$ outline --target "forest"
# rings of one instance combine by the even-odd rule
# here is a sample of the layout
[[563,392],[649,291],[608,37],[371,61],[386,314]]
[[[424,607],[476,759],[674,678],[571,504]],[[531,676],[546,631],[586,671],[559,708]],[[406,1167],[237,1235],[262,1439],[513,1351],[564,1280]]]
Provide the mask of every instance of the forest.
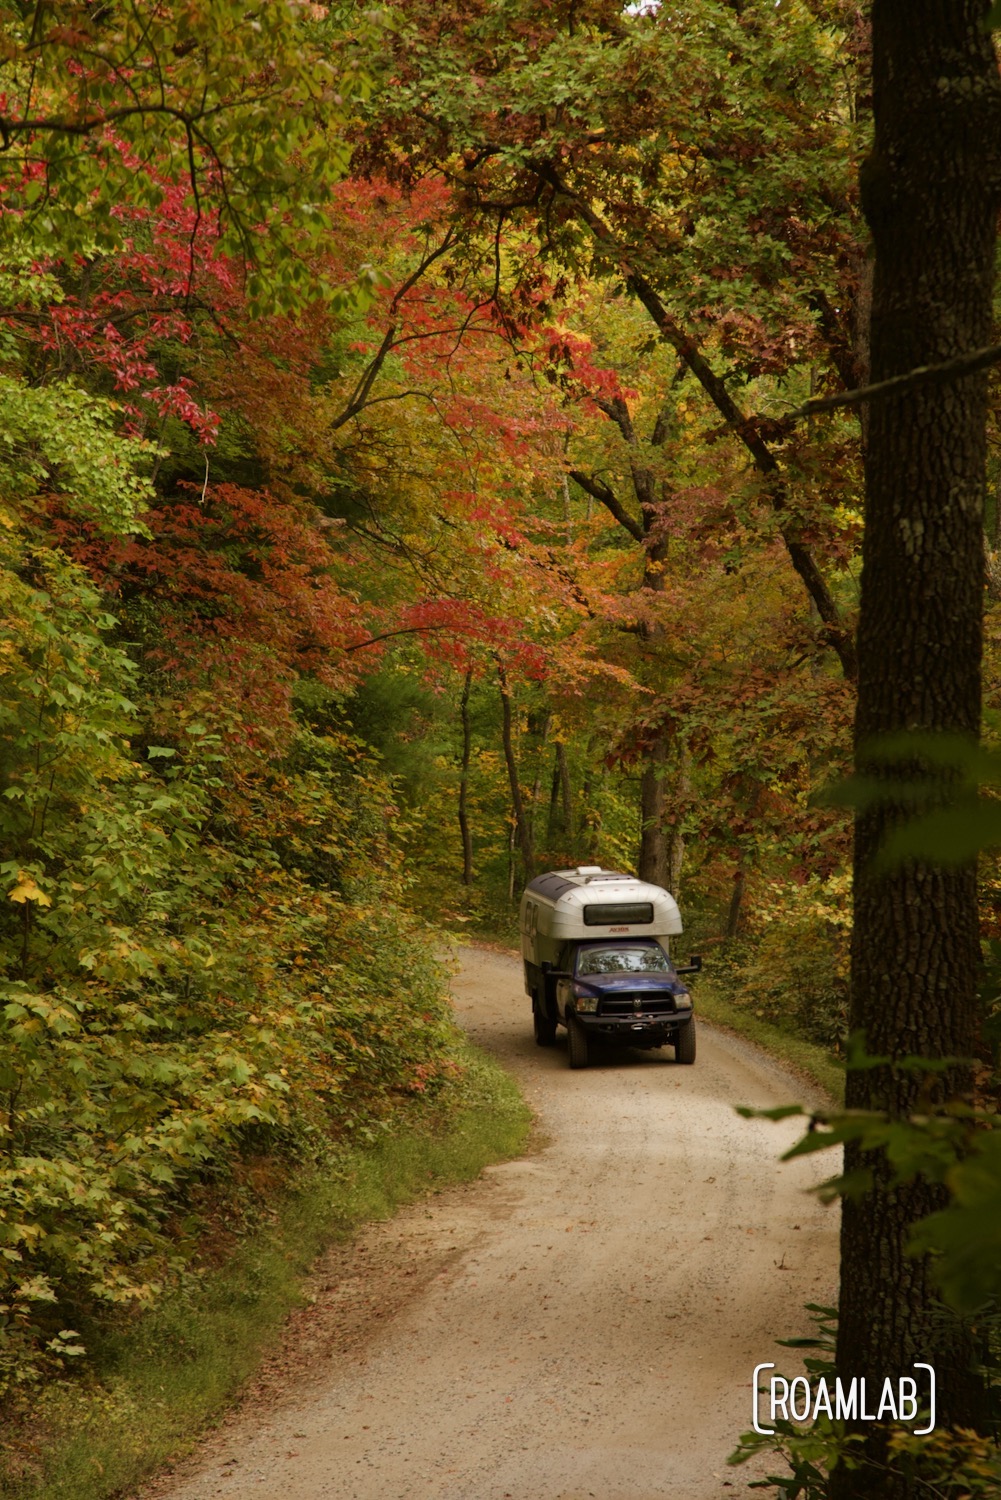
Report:
[[227,0],[0,3],[0,771],[0,1412],[87,1367],[86,1327],[154,1306],[198,1256],[209,1200],[254,1160],[322,1163],[416,1109],[454,1109],[469,1068],[448,1004],[441,933],[516,944],[517,897],[534,873],[586,862],[631,871],[674,892],[721,1003],[848,1060],[846,1107],[810,1120],[802,1150],[844,1145],[841,1309],[832,1361],[865,1375],[932,1354],[944,1376],[942,1428],[924,1444],[888,1427],[780,1433],[781,1494],[848,1500],[1001,1495],[997,1418],[1001,1137],[995,1130],[1001,907],[993,740],[1001,723],[1001,408],[993,278],[1001,184],[1001,98],[989,0],[693,0],[390,0],[385,5]]

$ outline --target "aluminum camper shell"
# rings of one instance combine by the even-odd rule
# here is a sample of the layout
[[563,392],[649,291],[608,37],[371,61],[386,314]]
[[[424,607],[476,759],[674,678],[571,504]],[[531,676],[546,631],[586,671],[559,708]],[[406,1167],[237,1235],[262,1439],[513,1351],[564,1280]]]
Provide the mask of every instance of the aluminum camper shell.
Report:
[[623,936],[656,937],[667,950],[667,939],[682,932],[681,914],[673,897],[661,888],[622,873],[604,870],[599,866],[579,866],[572,870],[545,873],[531,881],[525,890],[520,907],[521,950],[525,968],[525,987],[530,996],[539,983],[543,965],[557,967],[568,943]]

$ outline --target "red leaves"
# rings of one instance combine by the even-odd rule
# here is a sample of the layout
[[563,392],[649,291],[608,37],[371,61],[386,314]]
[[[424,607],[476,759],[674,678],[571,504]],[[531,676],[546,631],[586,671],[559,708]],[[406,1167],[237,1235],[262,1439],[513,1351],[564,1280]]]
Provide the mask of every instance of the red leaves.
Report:
[[[219,253],[217,224],[190,201],[189,186],[134,156],[110,130],[103,133],[103,148],[117,153],[159,198],[157,209],[135,203],[116,205],[112,213],[129,232],[114,253],[35,267],[56,276],[63,286],[62,300],[49,302],[40,312],[27,309],[9,312],[6,322],[35,345],[41,368],[72,368],[110,377],[114,391],[127,398],[124,408],[137,430],[148,429],[150,415],[175,417],[192,430],[204,445],[214,441],[219,419],[194,394],[194,382],[184,375],[164,380],[160,362],[164,345],[172,341],[184,347],[191,342],[196,314],[210,306],[216,319],[240,306],[239,269]],[[28,163],[18,193],[30,182],[44,178],[44,165]]]

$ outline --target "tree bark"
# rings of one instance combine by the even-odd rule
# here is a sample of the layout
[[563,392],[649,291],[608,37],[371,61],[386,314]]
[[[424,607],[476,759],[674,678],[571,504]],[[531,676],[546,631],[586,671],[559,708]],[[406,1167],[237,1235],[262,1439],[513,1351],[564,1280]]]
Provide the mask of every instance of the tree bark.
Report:
[[571,783],[565,745],[558,739],[555,744],[547,828],[547,838],[552,850],[565,844],[568,850],[573,840],[572,821],[573,816]]
[[571,781],[565,745],[561,740],[556,742],[556,759],[559,777],[562,813],[565,837],[568,845],[572,845],[573,835],[573,807]]
[[[1001,90],[992,42],[983,28],[987,0],[873,0],[874,147],[862,173],[863,204],[876,249],[871,314],[871,368],[874,382],[989,343],[1001,156]],[[982,519],[985,472],[986,375],[978,374],[873,403],[868,430],[856,736],[856,764],[866,775],[913,775],[913,767],[875,763],[867,748],[877,737],[906,729],[978,735],[983,584]],[[975,871],[912,863],[876,876],[871,859],[900,811],[882,804],[857,816],[851,1027],[863,1031],[870,1054],[970,1057],[977,1032],[976,978],[979,963]],[[921,1181],[893,1189],[878,1160],[871,1190],[843,1206],[841,1294],[837,1362],[840,1377],[865,1376],[878,1390],[884,1377],[909,1374],[916,1359],[934,1364],[940,1391],[939,1423],[976,1426],[983,1413],[970,1332],[935,1309],[927,1262],[904,1254],[911,1224],[943,1204],[943,1192]],[[923,1076],[881,1068],[848,1072],[847,1106],[906,1114],[922,1090],[940,1099],[966,1085],[961,1072]],[[910,1482],[886,1470],[886,1430],[866,1425],[862,1468],[837,1467],[828,1481],[832,1500],[911,1500]],[[861,1165],[854,1151],[846,1153],[848,1169]]]
[[511,700],[505,670],[499,662],[497,667],[502,709],[502,740],[509,781],[515,832],[522,858],[525,880],[531,880],[534,872],[534,850],[520,785],[513,743]]
[[459,788],[458,817],[462,844],[463,866],[462,881],[465,886],[471,886],[473,879],[473,856],[471,832],[468,819],[468,777],[471,754],[471,730],[469,712],[469,701],[472,679],[472,668],[466,672],[460,703],[460,714],[462,730],[462,751]]
[[746,872],[745,867],[742,862],[736,869],[731,899],[728,908],[725,936],[728,941],[735,939],[739,934],[746,883]]
[[554,755],[551,780],[549,805],[547,823],[547,843],[551,849],[555,846],[559,825],[559,797],[560,793],[559,766],[557,757]]
[[666,825],[666,767],[668,755],[667,733],[661,731],[645,759],[640,788],[641,827],[638,872],[640,879],[665,888],[668,881],[669,852]]

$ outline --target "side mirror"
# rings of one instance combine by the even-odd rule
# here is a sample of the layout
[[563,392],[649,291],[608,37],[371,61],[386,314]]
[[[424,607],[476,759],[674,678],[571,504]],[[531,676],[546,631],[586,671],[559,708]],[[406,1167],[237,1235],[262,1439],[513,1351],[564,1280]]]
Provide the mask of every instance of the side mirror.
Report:
[[676,972],[680,974],[697,973],[701,972],[702,968],[702,959],[701,955],[691,955],[687,965],[677,967]]

